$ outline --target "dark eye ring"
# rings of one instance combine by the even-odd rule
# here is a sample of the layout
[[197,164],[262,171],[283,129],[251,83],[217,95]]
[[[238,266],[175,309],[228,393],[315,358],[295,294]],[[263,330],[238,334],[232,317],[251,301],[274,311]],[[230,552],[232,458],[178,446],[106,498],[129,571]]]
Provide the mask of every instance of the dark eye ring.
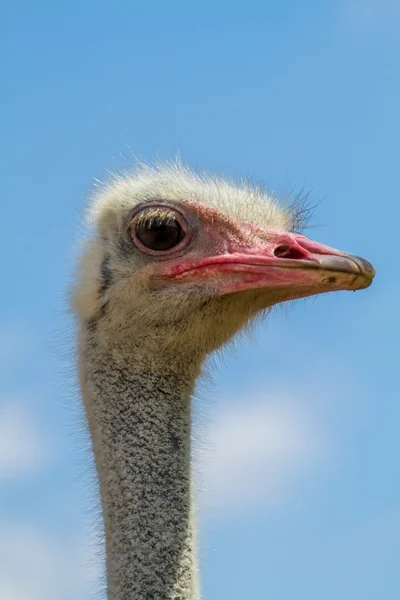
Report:
[[138,248],[147,253],[153,254],[157,254],[170,252],[181,246],[186,236],[186,225],[181,215],[175,211],[164,207],[153,207],[137,214],[133,219],[130,226],[132,240]]

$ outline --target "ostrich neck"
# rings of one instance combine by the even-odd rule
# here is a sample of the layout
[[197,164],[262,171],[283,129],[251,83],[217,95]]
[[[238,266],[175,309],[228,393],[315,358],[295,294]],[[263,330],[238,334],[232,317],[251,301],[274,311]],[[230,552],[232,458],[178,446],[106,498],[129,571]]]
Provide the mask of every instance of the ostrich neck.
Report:
[[161,368],[157,356],[157,365],[154,357],[135,356],[135,350],[121,352],[116,348],[100,351],[98,345],[92,342],[83,346],[81,354],[81,376],[84,400],[92,439],[99,479],[106,538],[108,600],[193,600],[199,598],[195,554],[195,533],[190,460],[191,397],[196,375],[191,368],[184,365]]

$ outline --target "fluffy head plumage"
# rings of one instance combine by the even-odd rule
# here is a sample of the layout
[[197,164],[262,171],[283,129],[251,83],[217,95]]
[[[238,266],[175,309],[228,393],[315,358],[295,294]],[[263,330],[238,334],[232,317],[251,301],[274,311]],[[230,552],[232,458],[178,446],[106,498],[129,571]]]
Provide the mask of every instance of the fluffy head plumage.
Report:
[[236,181],[205,173],[197,173],[178,161],[151,164],[138,163],[133,171],[114,176],[93,195],[87,213],[86,220],[89,226],[99,227],[116,213],[120,214],[124,210],[132,210],[136,205],[152,200],[162,199],[176,203],[197,202],[220,212],[230,219],[240,223],[248,222],[261,227],[271,227],[284,230],[290,230],[298,226],[301,211],[305,216],[304,206],[299,206],[299,201],[292,203],[281,203],[270,195],[259,185],[253,185],[247,180]]

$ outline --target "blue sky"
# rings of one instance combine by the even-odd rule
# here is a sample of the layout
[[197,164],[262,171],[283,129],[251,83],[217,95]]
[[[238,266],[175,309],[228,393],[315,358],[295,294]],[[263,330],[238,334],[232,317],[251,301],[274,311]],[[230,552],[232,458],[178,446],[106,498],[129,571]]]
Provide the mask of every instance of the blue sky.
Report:
[[199,498],[201,572],[204,598],[258,598],[323,600],[399,600],[400,520],[398,346],[400,327],[397,307],[399,291],[398,238],[399,209],[400,3],[394,0],[238,2],[68,2],[5,2],[0,27],[3,81],[1,101],[2,224],[2,308],[0,316],[0,595],[3,600],[87,600],[102,572],[93,538],[96,499],[73,380],[72,338],[65,296],[71,277],[81,210],[95,178],[104,179],[106,171],[131,167],[134,155],[164,157],[178,153],[193,167],[265,181],[273,191],[308,188],[318,206],[309,235],[324,243],[367,257],[378,269],[373,287],[356,295],[343,292],[301,302],[289,310],[276,311],[252,341],[242,341],[215,374],[213,392],[204,387],[196,404],[196,462],[202,473]]

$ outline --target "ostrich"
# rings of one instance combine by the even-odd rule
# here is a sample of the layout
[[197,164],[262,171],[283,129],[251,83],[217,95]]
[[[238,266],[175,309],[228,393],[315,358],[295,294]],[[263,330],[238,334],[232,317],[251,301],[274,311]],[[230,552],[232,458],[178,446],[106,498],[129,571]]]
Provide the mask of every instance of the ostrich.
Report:
[[260,189],[242,181],[238,184],[217,177],[197,174],[177,162],[153,166],[139,166],[131,173],[113,178],[91,201],[87,218],[91,232],[79,261],[73,303],[77,317],[80,384],[98,472],[106,545],[107,592],[109,600],[197,600],[199,595],[193,489],[191,470],[191,397],[206,357],[229,341],[239,331],[275,304],[330,291],[363,289],[371,284],[375,269],[367,261],[323,245],[295,232],[301,211],[294,206],[280,205]]

